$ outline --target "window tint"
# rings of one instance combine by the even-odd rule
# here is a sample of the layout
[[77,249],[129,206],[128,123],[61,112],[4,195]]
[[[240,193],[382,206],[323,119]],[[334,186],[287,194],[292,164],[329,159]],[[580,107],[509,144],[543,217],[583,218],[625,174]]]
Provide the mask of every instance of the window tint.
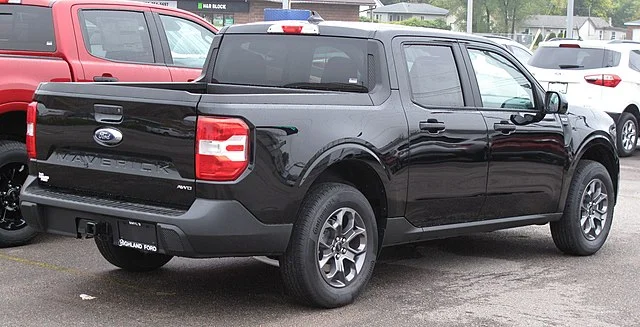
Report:
[[460,80],[451,47],[441,46],[409,45],[404,47],[405,58],[409,75],[413,101],[420,105],[429,106],[459,107],[464,106],[463,97]]
[[640,72],[640,50],[632,50],[630,53],[629,67],[634,70]]
[[530,53],[521,48],[517,46],[511,46],[512,52],[517,59],[523,64],[527,64],[530,59],[532,56]]
[[571,69],[580,70],[595,69],[609,67],[615,67],[619,65],[621,57],[620,53],[615,51],[602,49],[588,48],[560,47],[539,47],[536,51],[529,64],[535,67],[549,69]]
[[116,61],[120,61],[142,63],[154,63],[154,58],[149,31],[144,15],[140,12],[95,10],[84,10],[81,15],[83,32],[87,49],[94,56]]
[[506,58],[493,52],[478,50],[469,50],[469,53],[478,84],[484,108],[534,109],[533,87],[530,81]]
[[207,57],[214,34],[212,32],[197,24],[184,19],[170,16],[160,15],[161,20],[168,41],[172,59],[174,65],[195,68],[202,68]]
[[222,40],[214,67],[213,82],[230,84],[281,87],[301,88],[355,92],[368,92],[367,41],[363,39],[355,39],[332,37],[288,35],[252,35],[228,34]]
[[51,8],[39,7],[23,5],[8,5],[4,4],[0,6],[0,50],[14,50],[33,51],[54,52],[56,48],[53,25]]

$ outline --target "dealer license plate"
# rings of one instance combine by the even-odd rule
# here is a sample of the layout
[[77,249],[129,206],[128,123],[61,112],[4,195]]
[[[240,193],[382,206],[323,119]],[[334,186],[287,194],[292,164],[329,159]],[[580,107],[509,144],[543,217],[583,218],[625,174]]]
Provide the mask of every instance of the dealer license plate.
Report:
[[550,82],[548,86],[548,90],[558,92],[566,95],[568,86],[567,83]]
[[144,223],[126,220],[118,220],[118,234],[117,245],[121,247],[125,247],[150,252],[158,252],[157,244],[158,244],[155,224]]

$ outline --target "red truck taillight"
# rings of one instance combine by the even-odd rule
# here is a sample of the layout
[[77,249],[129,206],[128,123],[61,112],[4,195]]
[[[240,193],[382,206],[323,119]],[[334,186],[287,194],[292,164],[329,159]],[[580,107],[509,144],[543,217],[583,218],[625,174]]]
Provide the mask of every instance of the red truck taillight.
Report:
[[215,181],[232,181],[236,179],[247,169],[249,162],[249,128],[243,120],[235,118],[207,117],[198,117],[197,123],[195,167],[197,179]]
[[26,134],[26,146],[29,159],[35,159],[37,154],[36,149],[36,126],[37,112],[37,108],[38,102],[31,102],[27,108],[27,114],[26,121],[27,119]]

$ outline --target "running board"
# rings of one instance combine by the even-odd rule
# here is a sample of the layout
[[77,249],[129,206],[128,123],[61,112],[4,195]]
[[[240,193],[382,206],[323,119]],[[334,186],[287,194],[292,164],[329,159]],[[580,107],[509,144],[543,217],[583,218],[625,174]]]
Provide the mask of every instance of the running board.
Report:
[[537,224],[541,225],[549,222],[558,220],[562,217],[562,213],[552,213],[554,214],[531,215],[527,216],[504,218],[489,220],[443,225],[421,228],[413,226],[405,217],[392,218],[388,218],[384,238],[383,246],[388,246],[427,240],[446,238],[468,234],[491,231]]

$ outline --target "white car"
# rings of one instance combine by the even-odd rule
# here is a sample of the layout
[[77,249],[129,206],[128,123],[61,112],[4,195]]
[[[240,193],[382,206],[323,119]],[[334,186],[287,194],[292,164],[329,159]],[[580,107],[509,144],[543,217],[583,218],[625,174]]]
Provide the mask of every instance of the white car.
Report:
[[600,110],[607,112],[617,123],[617,142],[618,152],[621,157],[633,155],[638,137],[638,122],[640,118],[640,43],[631,41],[592,41],[558,40],[541,43],[534,56],[529,62],[530,70],[543,87],[550,91],[557,91],[565,94],[569,103]]
[[500,36],[490,35],[482,35],[488,38],[504,47],[509,51],[524,65],[529,69],[528,61],[532,58],[533,54],[528,48],[521,44],[509,38],[504,37]]

